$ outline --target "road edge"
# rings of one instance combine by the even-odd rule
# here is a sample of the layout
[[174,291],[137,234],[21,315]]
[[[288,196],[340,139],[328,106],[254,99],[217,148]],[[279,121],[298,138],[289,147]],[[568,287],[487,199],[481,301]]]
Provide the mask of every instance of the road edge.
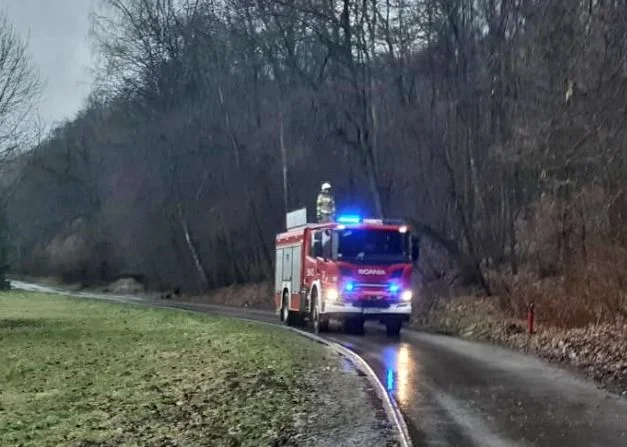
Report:
[[354,352],[338,343],[326,339],[317,335],[297,329],[292,327],[282,326],[278,324],[264,323],[274,326],[281,326],[313,341],[323,344],[345,357],[359,370],[365,374],[368,380],[374,387],[379,398],[382,402],[387,416],[392,422],[399,434],[400,442],[403,447],[413,447],[413,446],[405,420],[395,400],[387,391],[379,379],[374,371],[363,358]]

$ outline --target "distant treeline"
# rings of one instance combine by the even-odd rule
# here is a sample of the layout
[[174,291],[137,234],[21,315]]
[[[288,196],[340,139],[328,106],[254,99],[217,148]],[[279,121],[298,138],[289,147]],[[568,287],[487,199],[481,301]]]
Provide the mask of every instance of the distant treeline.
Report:
[[102,61],[98,85],[77,118],[58,127],[26,155],[14,160],[17,177],[10,187],[8,211],[13,267],[20,271],[94,281],[111,278],[123,271],[144,275],[150,283],[196,291],[227,284],[264,280],[272,276],[274,234],[284,228],[284,211],[303,206],[313,208],[319,184],[328,179],[334,186],[339,207],[358,209],[367,214],[410,218],[423,235],[424,253],[420,268],[425,278],[475,285],[494,294],[495,277],[531,272],[537,277],[560,275],[602,258],[610,270],[625,271],[627,120],[627,10],[623,2],[564,0],[392,0],[385,2],[297,0],[222,0],[106,0],[94,21],[94,41]]

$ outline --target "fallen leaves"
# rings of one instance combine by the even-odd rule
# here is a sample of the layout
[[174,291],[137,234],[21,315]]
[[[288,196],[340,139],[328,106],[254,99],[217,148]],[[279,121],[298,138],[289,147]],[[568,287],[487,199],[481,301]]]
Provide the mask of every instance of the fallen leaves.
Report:
[[445,332],[471,339],[494,342],[518,350],[532,353],[554,362],[570,365],[614,391],[627,395],[627,323],[622,322],[598,324],[592,324],[584,328],[566,329],[538,325],[535,335],[529,336],[524,322],[511,319],[498,310],[494,299],[470,297],[448,302],[436,311],[421,328],[441,332]]

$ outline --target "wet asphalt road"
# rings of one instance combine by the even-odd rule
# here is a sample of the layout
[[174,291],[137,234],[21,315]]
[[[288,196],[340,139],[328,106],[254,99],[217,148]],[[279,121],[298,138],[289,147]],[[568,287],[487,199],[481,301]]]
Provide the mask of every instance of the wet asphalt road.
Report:
[[[394,395],[405,418],[415,446],[627,446],[627,400],[598,389],[593,383],[535,358],[490,345],[469,342],[450,337],[404,330],[399,340],[389,339],[377,324],[366,326],[366,334],[362,336],[347,335],[334,330],[324,336],[355,351],[370,364],[390,393]],[[167,301],[146,301],[136,297],[99,295],[85,293],[78,296],[107,299],[231,316],[272,323],[278,323],[278,317],[271,312]],[[45,291],[54,289],[13,281],[17,288]]]
[[627,446],[627,401],[599,390],[592,384],[536,359],[493,346],[468,342],[449,337],[406,331],[399,342],[390,342],[377,327],[370,327],[365,337],[338,335],[330,338],[352,348],[367,360],[396,399],[406,419],[415,445],[444,446]]

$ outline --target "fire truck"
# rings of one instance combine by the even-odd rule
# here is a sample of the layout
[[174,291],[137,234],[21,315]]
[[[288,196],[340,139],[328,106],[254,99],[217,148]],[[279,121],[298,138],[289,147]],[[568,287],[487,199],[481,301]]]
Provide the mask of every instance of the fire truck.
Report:
[[315,333],[327,331],[331,320],[339,320],[350,333],[363,333],[365,320],[376,320],[385,325],[388,336],[398,336],[404,322],[409,321],[412,309],[412,272],[419,255],[418,239],[411,235],[410,226],[401,220],[361,218],[355,215],[342,215],[333,223],[307,223],[307,209],[303,208],[286,214],[287,231],[276,235],[275,290],[276,310],[282,321],[291,326],[304,325],[307,321],[312,325]]

